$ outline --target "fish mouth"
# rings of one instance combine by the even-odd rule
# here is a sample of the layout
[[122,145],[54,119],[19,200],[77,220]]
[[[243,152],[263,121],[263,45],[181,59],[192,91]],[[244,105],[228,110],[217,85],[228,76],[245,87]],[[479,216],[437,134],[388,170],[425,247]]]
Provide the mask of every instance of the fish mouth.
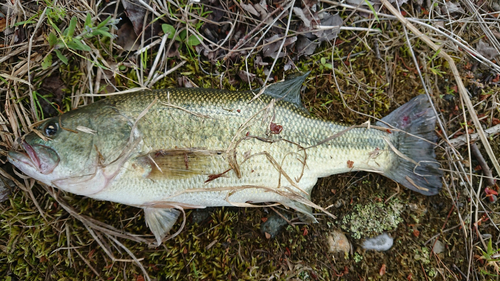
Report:
[[30,158],[27,153],[14,151],[9,151],[8,154],[8,160],[13,164],[16,166],[20,166],[19,165],[15,165],[18,163],[29,166],[35,168],[37,167]]
[[38,157],[35,151],[31,145],[24,141],[22,141],[22,145],[27,154],[28,157],[30,158],[31,162],[35,168],[37,168],[38,171],[41,171],[40,159]]
[[17,162],[22,165],[31,167],[36,169],[40,173],[45,175],[50,173],[56,168],[59,163],[60,159],[56,152],[52,149],[48,147],[41,145],[30,145],[24,139],[21,143],[26,153],[21,152],[9,151],[8,156],[13,160],[12,163]]

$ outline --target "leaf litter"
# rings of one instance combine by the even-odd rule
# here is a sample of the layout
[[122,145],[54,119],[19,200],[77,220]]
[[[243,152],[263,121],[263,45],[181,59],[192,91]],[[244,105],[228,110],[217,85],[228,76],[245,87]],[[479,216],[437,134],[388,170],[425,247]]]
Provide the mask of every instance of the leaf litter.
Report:
[[[134,208],[79,197],[54,190],[24,177],[7,164],[1,166],[1,175],[15,183],[17,187],[4,186],[10,190],[9,200],[0,203],[0,219],[5,227],[0,230],[0,274],[14,278],[38,280],[50,272],[52,278],[129,279],[135,277],[150,280],[165,278],[204,279],[309,278],[327,280],[341,275],[345,278],[426,279],[482,280],[498,273],[499,223],[498,203],[489,203],[499,186],[486,182],[484,170],[493,168],[492,175],[499,177],[491,153],[499,154],[500,140],[494,123],[499,119],[497,85],[500,68],[495,60],[500,45],[491,26],[498,22],[486,6],[481,14],[471,1],[438,3],[435,10],[418,1],[392,1],[410,23],[441,44],[440,51],[433,50],[402,26],[384,1],[372,1],[373,11],[364,1],[340,3],[325,0],[230,3],[221,1],[202,3],[155,0],[97,6],[76,1],[25,3],[14,5],[9,1],[0,7],[1,47],[0,100],[4,106],[0,112],[2,156],[37,121],[52,114],[43,103],[57,104],[63,112],[90,103],[100,95],[117,94],[134,87],[173,87],[181,77],[183,85],[229,89],[258,88],[284,77],[283,71],[313,70],[303,93],[304,104],[313,115],[350,124],[361,124],[369,118],[379,119],[418,93],[430,92],[442,123],[437,132],[443,137],[437,152],[447,173],[444,179],[445,187],[440,195],[428,198],[416,195],[377,175],[366,173],[352,173],[321,179],[313,191],[312,202],[318,206],[328,206],[337,219],[318,215],[319,224],[310,225],[306,234],[295,216],[277,238],[268,239],[259,230],[263,218],[275,211],[269,207],[250,209],[219,208],[200,224],[190,224],[190,211],[186,214],[187,223],[176,238],[165,242],[168,249],[147,250],[149,232]],[[333,255],[326,250],[324,233],[342,227],[345,216],[354,217],[354,205],[388,204],[396,198],[403,207],[400,224],[388,234],[395,239],[393,248],[386,253],[362,251],[361,241],[346,233],[353,247],[351,256]],[[122,20],[109,33],[121,35],[118,39],[102,37],[81,40],[92,51],[58,49],[69,60],[67,65],[55,54],[50,64],[45,59],[50,52],[48,39],[49,33],[67,29],[73,16],[77,17],[75,35],[84,32],[85,12],[90,12],[96,25],[109,17]],[[445,53],[461,58],[457,72],[472,96],[461,96],[453,66],[440,56]],[[483,160],[469,152],[471,139],[475,139]],[[176,34],[166,39],[162,25],[172,26]],[[431,253],[438,241],[443,244],[444,253]],[[61,95],[49,85],[69,89]],[[47,23],[47,19],[59,22],[54,26]],[[59,76],[59,82],[49,80]]]

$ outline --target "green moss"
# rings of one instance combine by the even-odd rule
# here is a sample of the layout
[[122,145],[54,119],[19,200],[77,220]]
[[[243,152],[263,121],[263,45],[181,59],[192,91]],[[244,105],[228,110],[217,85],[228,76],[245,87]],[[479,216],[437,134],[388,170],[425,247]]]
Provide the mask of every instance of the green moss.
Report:
[[356,252],[357,253],[355,253],[353,258],[356,263],[357,263],[363,260],[363,256]]

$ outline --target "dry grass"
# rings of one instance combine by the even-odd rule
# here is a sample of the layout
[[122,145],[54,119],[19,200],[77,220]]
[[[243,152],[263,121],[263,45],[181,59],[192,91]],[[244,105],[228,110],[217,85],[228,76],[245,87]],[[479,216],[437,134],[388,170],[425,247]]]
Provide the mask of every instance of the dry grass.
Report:
[[[437,151],[445,173],[443,192],[434,198],[417,197],[407,190],[395,193],[392,182],[377,195],[361,190],[358,195],[355,187],[373,175],[348,175],[320,181],[316,204],[325,208],[337,200],[352,201],[332,213],[339,217],[350,209],[354,198],[380,196],[386,201],[395,196],[410,206],[426,209],[427,214],[418,216],[408,210],[404,225],[396,233],[401,243],[409,243],[410,247],[395,246],[396,262],[382,278],[398,280],[412,276],[416,280],[498,280],[500,237],[500,209],[484,191],[498,191],[498,185],[487,184],[500,175],[498,130],[500,97],[497,90],[500,68],[497,62],[500,48],[497,15],[486,5],[481,6],[468,0],[460,2],[464,11],[454,13],[449,2],[438,2],[423,10],[414,3],[401,6],[385,1],[372,7],[321,0],[316,7],[332,14],[338,12],[345,24],[341,28],[326,26],[311,19],[313,1],[283,1],[269,6],[266,12],[249,8],[249,2],[210,2],[204,3],[155,0],[134,2],[147,11],[137,36],[128,36],[122,22],[108,24],[110,34],[121,34],[120,39],[105,35],[85,36],[91,32],[83,26],[89,14],[94,30],[107,18],[126,17],[117,2],[57,1],[9,1],[0,10],[1,49],[0,66],[0,109],[2,178],[12,190],[9,200],[0,203],[0,275],[22,280],[55,279],[109,279],[162,280],[166,278],[201,279],[241,278],[250,280],[264,278],[332,279],[336,278],[365,279],[379,277],[380,260],[391,261],[391,253],[368,253],[362,251],[354,239],[355,254],[364,256],[365,260],[334,258],[321,250],[319,238],[332,223],[338,225],[332,218],[321,219],[320,226],[309,228],[309,236],[296,224],[273,242],[257,236],[261,216],[266,216],[263,210],[234,212],[225,210],[213,213],[211,221],[190,226],[163,248],[152,250],[146,246],[153,241],[136,209],[77,197],[42,185],[12,169],[4,156],[8,150],[19,148],[18,139],[43,118],[91,103],[102,96],[123,93],[132,88],[160,88],[194,85],[235,90],[261,87],[283,77],[286,72],[312,70],[303,102],[312,114],[348,124],[360,124],[370,119],[379,120],[391,110],[421,92],[429,95],[439,118],[438,131],[441,138]],[[327,38],[331,29],[339,34],[321,43],[318,38],[299,48],[298,41],[310,32]],[[445,254],[434,254],[431,250],[438,239],[446,244]],[[174,33],[162,35],[160,23],[172,25]],[[73,16],[77,23],[72,36],[63,33],[70,27]],[[319,46],[309,55],[300,54],[314,44]],[[87,47],[71,47],[74,37]],[[55,35],[60,44],[51,44],[50,33]],[[376,176],[373,183],[387,183]],[[66,65],[56,50],[69,60]],[[303,18],[295,8],[305,11]],[[304,17],[312,21],[307,28]],[[471,140],[481,148],[474,150]],[[349,272],[340,273],[345,265]]]

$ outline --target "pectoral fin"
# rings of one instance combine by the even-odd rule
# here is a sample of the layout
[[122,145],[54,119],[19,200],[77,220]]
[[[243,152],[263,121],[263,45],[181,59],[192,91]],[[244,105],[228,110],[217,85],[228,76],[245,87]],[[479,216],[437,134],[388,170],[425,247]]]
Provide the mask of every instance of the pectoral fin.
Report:
[[155,236],[156,240],[156,246],[161,245],[162,241],[171,229],[177,220],[180,214],[180,211],[176,209],[161,209],[144,207],[146,225],[147,225]]
[[132,163],[131,169],[144,177],[154,180],[166,179],[185,179],[200,175],[209,174],[211,170],[214,166],[218,166],[223,160],[221,155],[223,151],[209,150],[185,149],[178,149],[174,150],[160,150],[144,155],[135,158]]
[[280,201],[281,204],[287,207],[294,209],[299,212],[298,215],[300,220],[307,223],[316,223],[318,222],[314,216],[311,207],[299,202],[291,200],[283,200],[285,201]]

